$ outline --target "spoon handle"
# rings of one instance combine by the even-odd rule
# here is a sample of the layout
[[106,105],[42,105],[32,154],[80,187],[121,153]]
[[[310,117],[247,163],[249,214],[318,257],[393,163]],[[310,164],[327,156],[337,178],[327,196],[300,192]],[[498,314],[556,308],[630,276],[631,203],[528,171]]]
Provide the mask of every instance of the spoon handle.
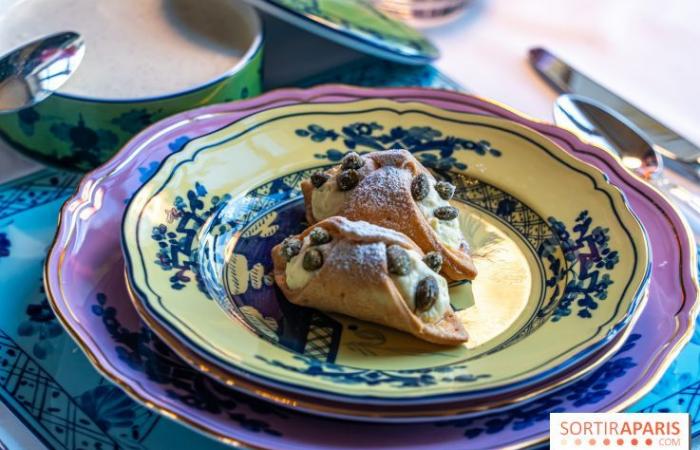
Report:
[[668,196],[671,201],[678,207],[684,215],[692,229],[697,241],[700,242],[700,197],[684,187],[676,184],[663,176],[659,176],[654,181],[655,186]]

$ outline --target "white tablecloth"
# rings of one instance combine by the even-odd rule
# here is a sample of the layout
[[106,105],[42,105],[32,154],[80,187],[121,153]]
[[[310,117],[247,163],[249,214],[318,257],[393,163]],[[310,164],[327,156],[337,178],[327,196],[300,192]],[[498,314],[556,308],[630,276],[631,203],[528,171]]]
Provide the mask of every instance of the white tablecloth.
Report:
[[480,95],[496,99],[538,118],[549,119],[555,94],[529,67],[526,56],[529,47],[544,46],[571,64],[696,142],[700,142],[700,28],[700,0],[477,0],[463,17],[449,25],[427,32],[442,51],[444,57],[436,64],[441,70]]
[[[443,56],[436,64],[442,71],[474,92],[501,101],[537,118],[550,119],[554,92],[532,72],[527,63],[527,49],[535,45],[545,46],[592,77],[673,127],[696,142],[700,142],[700,28],[700,0],[475,0],[462,17],[448,25],[425,31],[441,50]],[[268,28],[267,47],[268,53],[266,77],[271,86],[281,85],[355,57],[355,53],[274,21]],[[0,181],[34,169],[35,165],[0,145]]]

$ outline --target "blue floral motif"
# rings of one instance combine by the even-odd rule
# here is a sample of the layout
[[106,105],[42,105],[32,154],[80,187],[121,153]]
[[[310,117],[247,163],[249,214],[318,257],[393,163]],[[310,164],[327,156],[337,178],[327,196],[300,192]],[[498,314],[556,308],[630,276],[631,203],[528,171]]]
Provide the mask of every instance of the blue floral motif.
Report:
[[10,256],[10,252],[11,242],[7,236],[6,233],[0,233],[0,257],[8,257]]
[[103,430],[108,431],[113,428],[129,428],[134,427],[137,414],[141,407],[131,400],[125,393],[115,386],[109,385],[100,385],[92,389],[85,392],[76,398],[76,400],[84,412],[96,421],[97,425]]
[[159,166],[159,161],[151,161],[148,166],[144,167],[138,167],[139,177],[139,182],[143,183],[147,182],[156,172]]
[[[538,250],[539,255],[548,260],[551,275],[546,281],[548,286],[554,286],[564,279],[569,280],[560,299],[556,289],[550,304],[554,309],[551,320],[556,321],[572,314],[572,304],[578,305],[577,316],[583,318],[590,318],[598,306],[598,302],[606,300],[608,288],[613,282],[608,272],[612,270],[619,261],[619,253],[609,247],[609,229],[598,226],[592,228],[593,219],[589,215],[588,211],[584,211],[579,214],[571,233],[566,227],[564,223],[552,217],[547,220],[555,233],[544,241]],[[562,260],[553,256],[554,248],[563,248],[566,265],[562,265]]]
[[[243,404],[258,415],[272,415],[285,420],[287,415],[279,409],[265,402],[234,394],[222,384],[195,369],[181,359],[146,326],[134,331],[121,324],[117,316],[117,310],[112,306],[107,306],[107,296],[103,293],[97,293],[96,302],[92,307],[92,313],[101,318],[103,324],[116,344],[115,350],[119,359],[125,362],[132,370],[143,373],[152,381],[169,387],[167,394],[173,399],[184,403],[191,407],[213,414],[221,414],[238,423],[247,430],[281,437],[282,433],[263,420],[252,418],[239,409]],[[122,417],[122,423],[126,423],[129,414],[119,407],[118,399],[96,401],[95,395],[88,395],[83,402],[89,407],[107,409]]]
[[118,143],[118,138],[112,131],[104,129],[93,129],[87,126],[82,115],[80,113],[77,124],[63,123],[56,123],[50,126],[50,132],[59,140],[69,143],[72,148],[72,154],[68,157],[63,158],[62,161],[70,165],[81,168],[88,169],[97,166],[114,152]]
[[257,358],[272,366],[293,372],[332,380],[341,384],[374,386],[381,385],[389,385],[395,387],[422,387],[434,385],[441,383],[455,383],[464,384],[491,377],[487,374],[473,375],[458,375],[453,377],[449,374],[456,370],[467,369],[466,365],[445,366],[430,368],[395,370],[379,370],[354,368],[327,362],[301,355],[295,355],[293,358],[303,363],[306,367],[296,367],[276,360],[272,360],[260,355],[256,355]]
[[437,170],[444,170],[457,169],[462,171],[467,169],[467,165],[457,161],[453,154],[458,151],[470,151],[480,156],[500,157],[502,152],[494,147],[486,140],[475,141],[452,136],[444,136],[441,131],[430,127],[420,127],[416,126],[405,128],[400,126],[392,128],[385,132],[384,126],[374,122],[357,122],[342,127],[340,133],[332,129],[326,129],[316,124],[310,124],[304,129],[297,129],[296,134],[301,137],[309,138],[314,142],[336,142],[341,143],[346,147],[346,152],[332,148],[314,156],[319,159],[327,159],[331,161],[339,161],[347,151],[356,151],[360,153],[398,148],[405,149],[415,154],[418,159],[426,166]]
[[578,408],[599,403],[613,392],[607,387],[613,382],[621,378],[632,368],[638,366],[633,358],[624,354],[631,350],[643,335],[637,334],[632,334],[613,358],[590,375],[563,389],[522,406],[499,413],[473,418],[460,419],[435,423],[439,427],[451,427],[464,428],[464,436],[468,439],[474,439],[483,434],[496,434],[508,429],[515,431],[531,427],[542,421],[548,421],[550,413],[557,413],[566,412],[565,402],[572,402],[573,406]]
[[170,210],[166,219],[166,223],[162,223],[152,229],[152,239],[158,242],[159,250],[156,256],[156,263],[164,270],[174,272],[169,280],[173,289],[181,289],[191,282],[193,275],[201,291],[209,296],[203,286],[195,255],[196,250],[194,240],[198,230],[207,218],[211,216],[221,203],[225,203],[229,198],[228,194],[223,197],[215,196],[209,197],[206,188],[200,183],[196,181],[194,189],[188,190],[185,198],[178,196]]
[[303,137],[309,137],[312,141],[317,142],[322,142],[326,140],[326,139],[335,140],[339,137],[335,131],[331,130],[327,130],[318,125],[312,124],[307,127],[307,129],[297,129],[295,132],[298,136]]
[[420,154],[418,158],[424,166],[428,167],[437,171],[448,171],[454,168],[463,171],[467,169],[467,165],[456,160],[456,158],[452,156],[441,158],[436,155],[429,153]]
[[35,124],[39,121],[41,117],[34,107],[30,107],[19,111],[17,114],[20,128],[25,135],[29,136],[33,136],[35,131]]
[[121,115],[111,120],[111,123],[115,124],[123,131],[130,134],[135,134],[151,124],[155,122],[157,116],[162,112],[161,110],[155,111],[150,111],[144,108],[139,109],[134,109],[121,114]]
[[[159,249],[156,255],[156,262],[163,270],[175,272],[170,279],[171,287],[178,290],[183,288],[192,281],[192,274],[196,279],[198,288],[211,299],[211,296],[205,287],[197,260],[195,237],[201,225],[221,207],[225,207],[230,197],[227,193],[224,197],[210,196],[205,186],[199,182],[195,182],[194,188],[188,191],[185,198],[177,196],[165,222],[153,227],[151,238],[158,242]],[[221,217],[217,215],[212,224],[212,229],[221,234],[225,232],[238,230],[252,221],[263,212],[279,204],[302,195],[298,189],[300,182],[319,169],[308,169],[276,179],[257,188],[246,196],[244,201],[238,203],[233,213],[227,218],[225,223],[220,222]]]
[[169,143],[168,146],[169,150],[174,153],[175,152],[180,151],[186,144],[190,142],[191,138],[187,136],[180,136]]
[[38,303],[34,303],[27,305],[26,310],[27,319],[23,321],[18,325],[17,332],[19,336],[35,338],[32,347],[32,354],[39,359],[44,359],[53,352],[54,347],[51,341],[63,334],[63,329],[57,321],[55,316],[48,302],[42,282],[39,285],[40,299]]

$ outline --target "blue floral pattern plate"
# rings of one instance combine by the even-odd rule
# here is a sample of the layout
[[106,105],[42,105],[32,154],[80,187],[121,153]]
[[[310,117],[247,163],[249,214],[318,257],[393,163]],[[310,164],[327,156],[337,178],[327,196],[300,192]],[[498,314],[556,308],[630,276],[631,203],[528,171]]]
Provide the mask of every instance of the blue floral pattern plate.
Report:
[[[265,111],[188,144],[184,150],[170,157],[133,198],[124,220],[123,243],[137,310],[174,348],[187,347],[229,373],[282,389],[345,402],[418,403],[471,398],[514,390],[561,372],[607,343],[633,319],[648,278],[647,245],[643,230],[618,191],[597,170],[569,156],[550,141],[528,129],[508,121],[453,113],[425,105],[374,100],[332,105],[298,105]],[[480,276],[474,283],[451,290],[452,304],[473,338],[467,345],[453,348],[436,347],[389,329],[290,305],[270,281],[270,248],[304,226],[299,183],[313,172],[339,160],[345,152],[380,150],[397,147],[410,149],[429,169],[458,186],[455,205],[462,210],[461,226],[475,250]]]

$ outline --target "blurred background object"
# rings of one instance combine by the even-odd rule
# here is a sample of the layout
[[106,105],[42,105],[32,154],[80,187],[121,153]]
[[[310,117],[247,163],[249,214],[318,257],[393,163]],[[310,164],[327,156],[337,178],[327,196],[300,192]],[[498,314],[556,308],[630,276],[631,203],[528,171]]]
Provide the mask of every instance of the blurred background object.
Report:
[[[7,6],[0,3],[0,54],[41,36],[65,30],[73,30],[81,34],[88,49],[80,66],[65,84],[56,86],[64,69],[64,64],[49,65],[51,78],[39,71],[30,81],[36,85],[42,77],[57,81],[47,87],[56,92],[40,103],[18,111],[0,115],[0,138],[15,149],[43,163],[71,170],[90,170],[105,161],[137,132],[158,120],[174,113],[200,106],[255,96],[262,90],[263,31],[258,13],[244,2],[180,0],[141,0],[137,2],[74,0],[11,0]],[[27,94],[5,101],[0,91],[0,109],[18,110],[17,103],[27,103]],[[15,97],[24,90],[17,77],[12,77],[19,89],[11,89]],[[32,90],[42,95],[48,82],[44,80],[42,86]],[[82,51],[68,47],[75,56],[82,56]]]
[[439,26],[456,19],[460,17],[472,0],[373,0],[376,7],[386,14],[403,21],[418,28],[426,28]]

